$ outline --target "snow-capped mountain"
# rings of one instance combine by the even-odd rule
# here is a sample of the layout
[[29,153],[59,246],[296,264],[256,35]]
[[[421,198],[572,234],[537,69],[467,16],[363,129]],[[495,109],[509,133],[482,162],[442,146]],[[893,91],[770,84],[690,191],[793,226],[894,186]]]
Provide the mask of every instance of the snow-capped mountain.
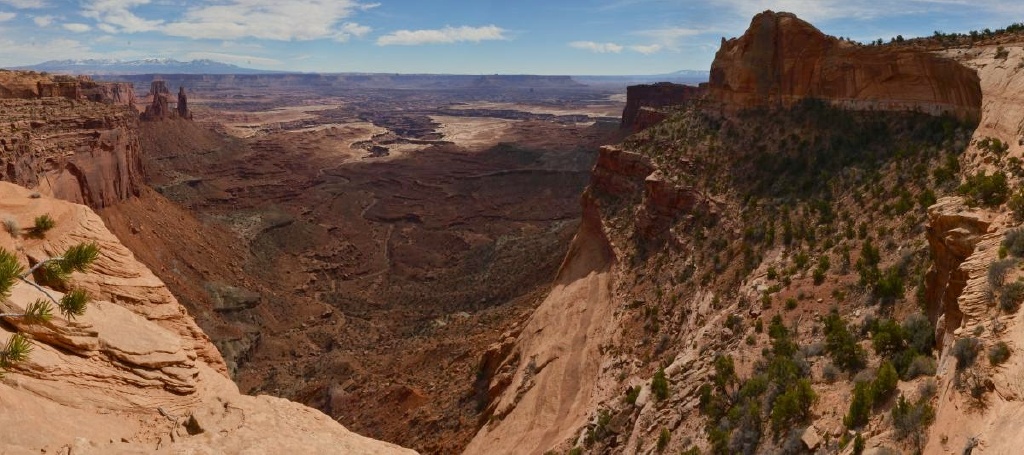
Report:
[[40,71],[62,74],[108,75],[155,74],[246,74],[271,73],[271,71],[252,69],[206,59],[184,62],[172,59],[162,58],[150,58],[130,61],[107,59],[63,60],[53,60],[34,65],[12,68],[14,69]]

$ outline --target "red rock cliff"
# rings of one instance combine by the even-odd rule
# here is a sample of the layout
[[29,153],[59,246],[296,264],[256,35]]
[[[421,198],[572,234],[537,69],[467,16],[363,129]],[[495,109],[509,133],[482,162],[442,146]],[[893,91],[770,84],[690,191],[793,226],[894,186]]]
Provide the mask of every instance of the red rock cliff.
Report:
[[94,208],[106,207],[139,193],[143,180],[136,112],[123,106],[85,101],[76,101],[63,98],[43,98],[39,99],[0,99],[0,110],[5,127],[0,130],[0,180],[10,181],[68,201],[86,204]]
[[712,99],[722,102],[726,110],[774,106],[788,106],[804,98],[819,98],[846,108],[862,110],[917,110],[935,115],[949,112],[964,120],[977,120],[980,114],[981,92],[977,74],[957,62],[925,52],[905,47],[879,46],[864,46],[828,36],[793,14],[767,11],[754,17],[749,29],[741,37],[723,41],[712,65],[709,85]]
[[663,82],[649,85],[637,85],[627,87],[627,101],[622,117],[621,128],[638,132],[660,122],[667,116],[658,109],[665,107],[680,105],[704,95],[706,91],[706,86],[697,87],[671,83]]

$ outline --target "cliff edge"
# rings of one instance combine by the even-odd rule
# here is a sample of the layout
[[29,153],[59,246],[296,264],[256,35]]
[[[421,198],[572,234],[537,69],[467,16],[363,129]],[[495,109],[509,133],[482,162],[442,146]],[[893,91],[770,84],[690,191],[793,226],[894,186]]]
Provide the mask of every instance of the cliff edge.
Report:
[[[70,245],[85,241],[98,243],[102,254],[87,273],[76,273],[70,281],[94,297],[85,315],[70,323],[59,317],[48,323],[19,328],[33,340],[34,349],[28,360],[17,364],[0,379],[0,440],[4,441],[4,453],[268,453],[415,453],[399,447],[356,435],[318,411],[279,398],[243,396],[228,377],[220,354],[162,282],[105,228],[101,219],[85,206],[33,195],[33,191],[0,181],[0,216],[29,227],[34,217],[48,213],[58,225],[42,239],[0,232],[0,247],[16,254],[24,265],[51,256]],[[10,298],[0,304],[2,312],[17,312],[37,297],[36,290],[25,284],[17,284]],[[7,340],[18,325],[17,319],[5,318],[0,329],[0,339]]]

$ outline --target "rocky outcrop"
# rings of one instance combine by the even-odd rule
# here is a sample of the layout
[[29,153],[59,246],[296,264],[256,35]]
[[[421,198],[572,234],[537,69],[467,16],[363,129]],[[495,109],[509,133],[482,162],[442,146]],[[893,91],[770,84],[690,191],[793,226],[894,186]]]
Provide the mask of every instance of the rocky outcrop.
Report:
[[171,99],[171,93],[167,86],[165,81],[162,80],[152,81],[149,94],[151,101],[140,118],[145,121],[159,121],[177,118],[186,119],[191,119],[192,115],[187,106],[187,98],[184,87],[180,87],[177,97],[177,102],[172,104]]
[[591,188],[596,191],[612,195],[621,196],[636,192],[643,186],[643,180],[654,172],[655,168],[648,157],[634,152],[627,151],[615,146],[604,146],[600,148],[597,160],[591,172]]
[[[53,255],[73,244],[96,241],[102,254],[89,271],[72,275],[72,285],[86,289],[93,299],[84,315],[71,322],[57,316],[50,323],[26,325],[17,318],[5,317],[0,328],[0,341],[7,340],[16,329],[30,336],[34,349],[28,359],[15,365],[0,381],[0,436],[6,453],[413,453],[395,446],[355,435],[322,413],[279,398],[242,396],[227,376],[225,365],[216,349],[163,284],[105,229],[102,220],[87,207],[53,199],[32,197],[32,191],[0,181],[0,215],[23,226],[30,225],[34,216],[48,212],[57,225],[42,239],[0,232],[0,247],[15,254],[24,265]],[[0,305],[0,312],[17,312],[40,296],[39,290],[20,282]],[[59,299],[60,292],[47,290]]]
[[964,264],[975,252],[977,246],[988,233],[992,220],[983,214],[969,209],[960,197],[946,197],[928,209],[929,220],[926,233],[932,258],[932,265],[926,276],[926,301],[934,304],[926,310],[931,319],[936,322],[936,341],[941,347],[946,334],[961,328],[964,318],[960,303],[965,297],[965,289],[971,276]]
[[935,115],[950,113],[963,120],[977,121],[980,115],[981,91],[977,74],[953,60],[905,47],[865,46],[828,36],[792,14],[767,11],[754,17],[748,30],[741,37],[723,41],[711,68],[709,87],[711,98],[721,103],[726,110],[788,106],[807,98],[818,98],[846,108],[860,110],[913,110]]
[[598,382],[604,357],[600,344],[611,337],[616,328],[611,286],[614,255],[603,230],[600,211],[595,199],[588,193],[583,196],[584,212],[583,221],[561,266],[552,291],[534,313],[513,344],[509,339],[493,347],[481,362],[482,373],[496,373],[488,382],[488,395],[491,399],[484,415],[490,418],[465,450],[465,454],[513,453],[522,454],[541,454],[576,436],[594,407],[605,396]]
[[0,99],[62,98],[79,101],[89,101],[126,106],[132,106],[135,100],[134,85],[129,82],[97,82],[86,76],[49,75],[49,74],[32,72],[0,70]]
[[0,131],[0,179],[36,189],[45,194],[97,208],[105,207],[138,194],[143,181],[137,125],[137,114],[130,109],[110,104],[74,101],[62,98],[44,98],[25,100],[0,100],[0,109],[8,126]]
[[[1014,430],[1012,423],[1024,417],[1024,399],[1022,350],[1021,311],[1005,312],[997,304],[1004,291],[989,283],[988,276],[991,265],[999,259],[1001,243],[1009,231],[1019,228],[1019,223],[1006,214],[982,209],[970,209],[941,198],[938,204],[930,208],[928,237],[935,263],[928,277],[928,302],[940,302],[945,318],[937,329],[943,336],[937,379],[939,386],[935,423],[928,431],[928,439],[922,453],[968,453],[967,447],[974,447],[974,453],[1017,453],[1024,444],[1024,435]],[[1017,42],[998,46],[951,49],[942,53],[978,71],[983,95],[981,122],[972,137],[974,144],[988,137],[998,138],[1009,146],[1005,156],[1019,158],[1024,151],[1024,112],[1021,108],[1024,85],[1024,74],[1017,65],[1024,52],[1024,46]],[[956,340],[968,337],[978,339],[980,346],[978,358],[973,368],[958,370],[951,348]],[[970,147],[961,159],[964,175],[995,165],[1006,171],[1006,160],[993,162],[989,153],[976,147]],[[992,365],[984,355],[998,342],[1004,342],[1011,350],[1010,359],[998,365]],[[958,295],[942,295],[934,291],[944,289],[933,285],[958,260],[962,261],[951,271],[948,288],[961,290]],[[1019,267],[1012,267],[1003,282],[1008,284],[1024,278]],[[971,396],[969,384],[980,382],[985,389],[979,400]],[[998,56],[1000,48],[1009,55]],[[936,237],[946,239],[936,243]]]
[[134,85],[128,82],[95,82],[90,81],[81,83],[82,89],[82,94],[85,99],[95,102],[125,106],[129,106],[134,108],[136,100]]
[[164,81],[160,80],[152,82],[149,94],[151,99],[150,104],[146,106],[145,110],[141,117],[144,121],[154,121],[165,120],[172,117],[172,110],[169,103],[170,90],[169,92]]
[[614,146],[605,146],[600,149],[597,161],[592,171],[591,189],[600,193],[619,197],[642,195],[640,208],[637,213],[636,224],[642,234],[648,238],[657,237],[678,215],[696,212],[710,212],[713,206],[712,202],[700,192],[689,186],[679,185],[657,168],[648,157],[635,152],[626,151]]
[[668,117],[662,108],[681,105],[703,96],[706,92],[706,86],[697,87],[671,83],[663,82],[649,85],[637,85],[627,87],[627,101],[622,115],[621,128],[630,130],[635,133],[655,125]]
[[186,119],[191,119],[191,113],[188,108],[187,103],[187,96],[184,87],[179,87],[178,97],[177,112],[179,118]]

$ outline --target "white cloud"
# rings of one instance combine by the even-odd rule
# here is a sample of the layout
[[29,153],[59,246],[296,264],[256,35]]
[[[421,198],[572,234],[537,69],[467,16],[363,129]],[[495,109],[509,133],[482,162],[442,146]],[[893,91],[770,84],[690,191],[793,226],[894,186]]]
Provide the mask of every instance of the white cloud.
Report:
[[88,32],[91,28],[89,25],[80,23],[66,23],[61,25],[65,29],[77,33]]
[[24,9],[36,9],[43,8],[48,6],[47,2],[43,0],[0,0],[0,4],[5,4],[11,6],[15,8]]
[[249,65],[272,66],[283,65],[282,61],[276,59],[263,57],[244,55],[215,52],[192,52],[185,55],[186,60],[207,59],[241,65]]
[[646,55],[653,54],[659,52],[664,48],[658,44],[652,44],[650,45],[637,45],[629,46],[630,50]]
[[637,46],[636,51],[647,54],[657,52],[663,50],[671,50],[675,51],[679,50],[682,45],[685,38],[697,36],[709,31],[692,28],[676,27],[667,28],[644,30],[633,32],[631,34],[645,37],[654,42],[649,46]]
[[81,14],[85,17],[94,19],[99,22],[98,27],[102,30],[109,33],[115,33],[119,32],[130,33],[144,32],[157,30],[164,22],[160,20],[149,20],[140,17],[131,12],[132,8],[150,3],[150,0],[92,0],[85,4]]
[[42,27],[47,27],[53,23],[56,18],[50,15],[44,15],[42,16],[34,16],[32,20],[37,26]]
[[17,17],[17,13],[5,12],[0,12],[0,22],[4,22],[9,21]]
[[795,13],[798,17],[811,23],[822,22],[838,19],[855,19],[866,20],[878,18],[924,14],[938,11],[955,12],[964,8],[970,8],[975,11],[986,11],[1000,13],[1012,13],[1019,14],[1024,12],[1024,4],[1014,0],[912,0],[897,2],[879,2],[875,0],[721,0],[720,4],[730,9],[737,14],[748,19],[754,15],[765,10],[783,11]]
[[505,36],[506,30],[494,25],[478,27],[463,26],[457,27],[447,26],[441,29],[413,30],[399,30],[378,38],[377,44],[381,46],[394,45],[447,44],[461,42],[476,42],[509,39]]
[[371,32],[373,28],[352,22],[341,25],[339,32],[332,38],[338,41],[343,42],[352,37],[361,38],[365,36]]
[[290,1],[272,0],[230,0],[189,8],[181,19],[167,24],[161,30],[168,35],[192,38],[223,39],[253,38],[286,41],[299,41],[329,38],[342,41],[369,33],[369,27],[343,21],[358,11],[375,5],[362,5],[354,0],[294,0]]
[[621,53],[625,46],[613,43],[602,43],[590,41],[576,41],[569,43],[569,46],[574,48],[586,50],[597,53]]
[[596,53],[613,53],[617,54],[626,50],[639,53],[646,55],[657,53],[665,48],[660,44],[638,45],[621,45],[616,43],[608,42],[580,41],[569,42],[569,46],[578,49],[585,50]]

